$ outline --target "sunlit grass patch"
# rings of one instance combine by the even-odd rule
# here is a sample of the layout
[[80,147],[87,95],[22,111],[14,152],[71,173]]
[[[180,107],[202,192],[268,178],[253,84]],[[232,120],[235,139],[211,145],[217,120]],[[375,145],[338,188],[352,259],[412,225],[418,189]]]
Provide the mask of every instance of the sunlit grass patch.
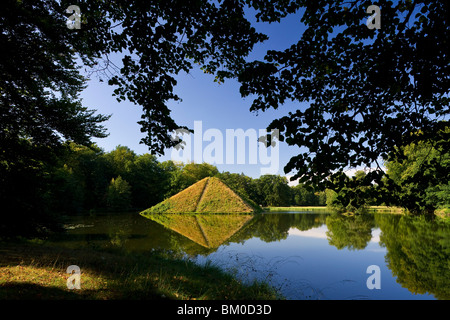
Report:
[[244,200],[217,178],[210,178],[207,186],[199,204],[197,208],[197,212],[202,213],[250,213],[254,211],[252,207],[244,202]]
[[175,195],[148,209],[141,213],[143,214],[160,213],[182,213],[195,212],[196,209],[201,196],[204,190],[209,178],[204,178],[196,183]]
[[[48,246],[41,244],[19,243],[7,243],[1,242],[0,247],[0,299],[93,299],[97,300],[110,299],[272,299],[278,298],[277,293],[267,285],[263,283],[244,284],[218,267],[210,265],[202,266],[188,260],[178,259],[155,252],[143,254],[128,254],[98,251],[91,249],[70,250]],[[70,275],[66,273],[67,266],[77,264],[81,270],[81,289],[67,289],[67,280]]]
[[66,270],[57,269],[50,267],[41,267],[34,265],[19,265],[15,266],[0,267],[0,299],[81,299],[85,298],[92,299],[102,299],[108,297],[102,293],[108,288],[107,280],[102,277],[88,273],[83,273],[81,277],[81,285],[83,290],[79,290],[75,289],[71,290],[67,288],[67,280],[70,275],[64,272]]

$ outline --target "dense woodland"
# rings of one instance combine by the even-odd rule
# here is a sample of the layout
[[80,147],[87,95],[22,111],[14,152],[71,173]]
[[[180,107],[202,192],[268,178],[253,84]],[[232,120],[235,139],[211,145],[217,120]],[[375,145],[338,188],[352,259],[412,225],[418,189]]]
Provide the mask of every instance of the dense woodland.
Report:
[[[407,160],[386,162],[387,174],[396,182],[397,192],[389,195],[384,189],[384,185],[375,185],[367,186],[362,183],[366,173],[358,170],[353,177],[347,177],[349,187],[337,190],[327,189],[323,191],[307,185],[299,184],[291,187],[285,177],[277,175],[263,175],[258,178],[252,178],[242,173],[221,172],[213,165],[206,163],[177,163],[170,160],[159,162],[156,156],[149,154],[138,155],[127,147],[119,146],[113,151],[105,152],[94,145],[86,147],[69,142],[64,154],[48,172],[46,200],[53,211],[71,214],[107,210],[145,209],[181,191],[203,178],[214,176],[218,177],[245,199],[249,199],[263,207],[272,206],[326,206],[338,212],[349,212],[362,211],[372,205],[386,205],[406,208],[411,207],[410,202],[415,200],[419,212],[429,209],[433,212],[450,204],[450,183],[439,185],[429,184],[425,188],[407,179],[426,161],[439,161],[447,166],[450,164],[450,153],[438,151],[428,146],[410,146],[405,152]],[[431,177],[437,173],[431,171],[427,173]],[[346,197],[350,195],[351,200],[346,203]]]
[[200,164],[192,163],[185,164],[170,161],[159,162],[156,156],[149,154],[138,155],[127,147],[121,146],[110,152],[105,152],[96,146],[86,147],[72,143],[68,143],[61,157],[55,159],[53,166],[45,166],[46,172],[42,172],[44,167],[34,173],[43,175],[36,182],[35,189],[41,190],[43,205],[52,211],[67,214],[81,214],[107,210],[114,211],[145,209],[183,190],[194,183],[206,177],[215,176],[219,178],[243,197],[254,201],[262,206],[319,205],[325,205],[325,194],[308,190],[300,185],[294,187],[290,187],[286,178],[274,175],[264,175],[256,180],[243,174],[220,172],[215,166],[205,163]]
[[[413,214],[431,214],[450,203],[450,159],[449,100],[450,67],[448,49],[450,7],[448,1],[383,1],[383,27],[379,30],[371,30],[363,23],[367,18],[367,1],[342,2],[333,0],[307,1],[178,1],[116,0],[108,1],[80,0],[78,4],[82,13],[80,30],[68,28],[66,9],[72,2],[51,0],[6,0],[0,14],[0,45],[3,54],[0,60],[0,201],[2,208],[0,235],[46,231],[64,214],[79,214],[98,211],[146,208],[181,190],[202,177],[216,175],[242,195],[264,206],[309,205],[327,205],[339,211],[362,211],[369,205],[388,205],[403,207]],[[290,159],[284,168],[285,173],[300,179],[301,185],[291,188],[282,176],[263,176],[255,180],[244,175],[218,172],[217,168],[204,164],[177,164],[169,161],[160,163],[150,154],[138,155],[123,146],[107,153],[92,144],[92,138],[104,138],[108,133],[104,123],[110,116],[96,113],[95,106],[85,106],[79,96],[92,77],[107,82],[118,101],[128,101],[142,108],[140,127],[145,136],[140,142],[148,146],[151,154],[162,155],[166,149],[175,146],[171,133],[177,129],[189,129],[173,119],[168,103],[182,100],[176,93],[177,75],[191,72],[195,67],[213,76],[217,83],[234,78],[240,85],[239,91],[242,97],[252,97],[251,112],[282,108],[287,100],[298,104],[298,109],[272,121],[267,129],[279,129],[280,140],[305,150]],[[289,15],[300,13],[299,19],[304,26],[297,42],[286,48],[269,48],[262,60],[253,60],[248,57],[255,47],[270,37],[256,30],[254,20],[266,25],[276,24]],[[376,169],[350,178],[343,171],[348,168],[371,167]],[[110,60],[111,54],[120,54],[117,65]]]
[[[415,184],[405,184],[407,177],[418,165],[418,161],[422,161],[420,155],[431,151],[422,147],[408,149],[407,153],[414,156],[405,161],[387,163],[388,173],[393,176],[401,187],[395,196],[387,197],[391,202],[377,199],[384,194],[381,186],[365,186],[360,183],[365,175],[365,171],[357,171],[354,177],[347,178],[354,184],[352,188],[341,189],[337,192],[330,189],[320,191],[306,185],[301,184],[290,186],[286,177],[275,175],[264,175],[255,179],[240,173],[220,172],[213,164],[177,163],[170,160],[161,162],[154,155],[146,154],[139,155],[125,146],[119,146],[109,152],[105,152],[94,144],[88,147],[72,143],[63,144],[48,162],[35,162],[34,166],[22,168],[21,184],[11,183],[7,203],[13,204],[20,214],[11,216],[22,220],[39,221],[46,228],[59,221],[61,216],[91,214],[109,211],[109,212],[146,209],[179,192],[196,182],[206,177],[217,176],[243,198],[251,200],[263,207],[272,206],[327,206],[334,211],[343,212],[363,212],[370,205],[389,205],[402,206],[402,202],[414,190]],[[431,185],[425,191],[422,201],[424,208],[428,203],[436,207],[444,207],[449,205],[450,184],[445,185]],[[450,161],[449,152],[444,155],[437,152],[432,153],[442,161]],[[345,202],[344,194],[352,193],[351,202]],[[22,232],[27,223],[16,224],[14,220],[9,224],[20,226]],[[11,228],[2,232],[15,231]],[[31,211],[27,208],[40,208]]]

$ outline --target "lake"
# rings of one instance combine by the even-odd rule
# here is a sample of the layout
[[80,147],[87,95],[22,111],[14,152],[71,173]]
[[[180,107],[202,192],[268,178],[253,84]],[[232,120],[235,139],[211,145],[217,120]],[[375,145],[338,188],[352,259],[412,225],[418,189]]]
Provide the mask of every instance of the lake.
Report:
[[223,214],[219,215],[184,214],[141,216],[137,213],[112,214],[89,217],[71,217],[65,225],[66,233],[52,240],[69,248],[88,247],[105,250],[119,250],[144,253],[156,250],[164,250],[176,256],[191,259],[201,264],[206,263],[216,265],[233,273],[242,280],[251,281],[255,279],[264,280],[276,288],[286,299],[340,299],[450,299],[450,223],[439,220],[391,214],[370,214],[354,216],[345,216],[328,213],[294,212],[279,212],[250,215]]

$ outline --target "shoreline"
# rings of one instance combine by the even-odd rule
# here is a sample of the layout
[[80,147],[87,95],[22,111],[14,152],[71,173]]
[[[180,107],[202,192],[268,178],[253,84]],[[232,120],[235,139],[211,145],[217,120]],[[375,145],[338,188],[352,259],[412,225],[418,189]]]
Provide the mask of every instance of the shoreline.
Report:
[[[263,282],[255,282],[247,284],[214,265],[203,266],[190,261],[174,257],[164,253],[152,252],[145,254],[133,254],[112,250],[100,250],[85,248],[69,249],[48,244],[43,240],[26,240],[12,241],[0,240],[0,300],[148,300],[228,300],[251,299],[274,300],[283,299],[275,289]],[[66,273],[68,266],[77,265],[81,270],[81,290],[70,290],[66,284],[71,274]]]

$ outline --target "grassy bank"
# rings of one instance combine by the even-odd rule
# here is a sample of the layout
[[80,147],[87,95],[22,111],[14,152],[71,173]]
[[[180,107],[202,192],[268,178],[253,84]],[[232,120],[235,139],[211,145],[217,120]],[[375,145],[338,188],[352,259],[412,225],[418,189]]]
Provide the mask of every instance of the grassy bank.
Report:
[[[82,249],[70,250],[41,244],[26,242],[0,242],[0,299],[92,299],[96,300],[123,299],[186,299],[213,300],[224,299],[228,300],[241,299],[275,299],[279,298],[274,289],[263,283],[244,284],[231,275],[212,265],[201,266],[189,261],[169,257],[158,253],[136,254],[120,254],[112,252],[102,252],[91,249]],[[68,290],[67,285],[67,280],[70,275],[65,272],[69,265],[78,265],[81,270],[81,290]]]
[[[286,211],[293,212],[322,212],[326,211],[331,212],[331,210],[325,206],[298,206],[294,207],[265,207],[263,208],[265,212],[288,212]],[[371,206],[366,209],[368,213],[377,213],[400,214],[406,214],[405,209],[397,207],[381,206]],[[450,220],[450,208],[446,207],[447,208],[440,208],[435,211],[435,216],[436,216],[445,220]]]
[[[332,210],[325,206],[293,206],[291,207],[265,207],[264,210],[270,212],[277,212],[277,211],[281,212],[290,211],[297,212],[312,211],[312,212],[316,211],[320,212],[327,211],[331,212]],[[404,209],[396,207],[380,206],[371,206],[367,208],[367,212],[384,213],[403,213]]]
[[390,213],[401,214],[405,213],[405,209],[399,207],[381,206],[370,206],[366,209],[368,212],[379,213]]
[[314,211],[329,211],[329,209],[325,206],[293,206],[291,207],[263,207],[264,211],[273,212],[282,212],[291,211],[295,212]]

